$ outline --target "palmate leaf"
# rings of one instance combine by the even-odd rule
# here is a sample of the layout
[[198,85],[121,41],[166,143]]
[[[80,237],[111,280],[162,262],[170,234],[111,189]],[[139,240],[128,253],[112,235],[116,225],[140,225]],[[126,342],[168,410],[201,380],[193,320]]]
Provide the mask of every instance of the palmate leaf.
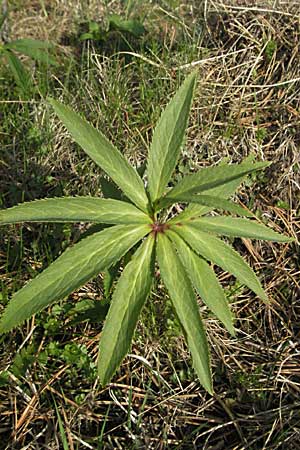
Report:
[[221,164],[223,165],[204,168],[195,173],[185,177],[172,189],[166,195],[159,203],[159,207],[166,207],[174,203],[176,198],[182,196],[188,196],[194,194],[200,193],[225,184],[235,179],[239,178],[252,172],[260,170],[270,165],[270,162],[260,162],[256,163],[243,163],[236,165]]
[[116,225],[84,239],[67,250],[45,270],[26,285],[13,296],[8,305],[0,321],[0,333],[6,332],[18,325],[31,316],[54,302],[63,298],[82,285],[99,272],[109,267],[117,261],[133,246],[149,232],[149,225]]
[[192,283],[204,302],[212,311],[216,316],[225,326],[232,335],[235,335],[233,324],[233,317],[229,307],[223,290],[214,272],[205,260],[196,254],[185,242],[178,234],[173,231],[169,230],[166,233],[171,239],[176,247],[181,260]]
[[268,299],[257,277],[253,271],[238,253],[234,249],[224,242],[214,236],[186,224],[182,225],[176,224],[178,225],[173,225],[174,229],[191,247],[194,251],[207,260],[216,264],[222,268],[222,269],[231,273],[243,284],[247,286],[263,300],[268,303]]
[[72,109],[53,99],[48,99],[59,118],[64,124],[73,138],[94,161],[102,168],[121,189],[129,199],[141,209],[146,212],[148,207],[148,198],[142,181],[136,170],[131,166],[123,156],[104,135],[83,119],[76,113]]
[[153,280],[153,271],[154,267],[153,250],[155,240],[152,235],[149,235],[136,252],[129,263],[126,266],[119,280],[113,295],[111,305],[103,329],[100,340],[98,364],[98,371],[101,384],[104,385],[108,383],[123,359],[128,352],[139,315],[148,295],[150,291]]
[[153,203],[157,201],[163,193],[168,183],[177,163],[187,123],[191,105],[196,77],[195,71],[188,77],[167,106],[163,112],[153,134],[152,142],[150,147],[148,161],[147,169],[150,197]]
[[196,203],[214,209],[219,209],[233,213],[242,216],[253,217],[253,213],[252,213],[244,208],[223,198],[221,198],[204,194],[199,195],[195,194],[193,195],[184,195],[173,198],[177,202]]
[[204,328],[201,320],[196,297],[186,272],[171,242],[165,234],[159,233],[157,237],[157,257],[162,279],[169,293],[172,304],[183,328],[192,357],[194,366],[197,374],[202,385],[209,393],[213,393],[210,365],[209,349]]
[[282,242],[292,242],[294,239],[280,234],[265,226],[252,220],[228,217],[219,217],[203,217],[188,221],[190,226],[199,230],[226,236],[241,237]]
[[93,197],[63,197],[61,198],[54,198],[38,200],[21,204],[5,210],[0,210],[0,225],[27,221],[30,222],[97,222],[111,224],[120,224],[151,223],[151,219],[147,215],[130,203],[111,199],[105,199]]

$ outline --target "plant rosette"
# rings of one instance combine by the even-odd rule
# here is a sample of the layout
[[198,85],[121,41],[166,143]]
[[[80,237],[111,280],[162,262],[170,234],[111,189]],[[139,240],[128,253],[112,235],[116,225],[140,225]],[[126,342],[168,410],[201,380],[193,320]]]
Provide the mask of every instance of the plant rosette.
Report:
[[[216,166],[208,167],[186,176],[173,187],[168,186],[180,155],[180,150],[186,129],[196,81],[196,73],[192,72],[186,79],[164,110],[154,131],[148,157],[146,173],[147,183],[108,139],[67,106],[54,99],[48,100],[72,137],[121,190],[126,198],[63,197],[33,201],[0,211],[0,225],[24,222],[82,222],[105,224],[105,228],[86,237],[65,251],[47,268],[13,295],[2,316],[0,323],[0,333],[6,333],[46,307],[66,297],[100,272],[106,271],[119,264],[123,257],[136,249],[125,266],[112,294],[111,302],[101,335],[98,359],[98,373],[102,385],[106,385],[111,379],[129,350],[139,316],[153,285],[156,264],[184,333],[192,358],[194,368],[202,385],[209,393],[213,393],[209,348],[197,301],[197,294],[223,324],[231,335],[235,334],[232,315],[224,292],[211,266],[210,262],[231,273],[266,303],[268,299],[257,276],[240,255],[218,236],[229,236],[288,242],[294,240],[276,232],[257,221],[251,212],[229,200],[246,176],[269,166],[270,162],[254,162],[251,157],[238,164],[222,163]],[[175,203],[187,204],[181,213],[172,217],[172,208]],[[222,210],[235,215],[215,216],[208,215],[213,209]],[[170,220],[163,219],[170,216]]]

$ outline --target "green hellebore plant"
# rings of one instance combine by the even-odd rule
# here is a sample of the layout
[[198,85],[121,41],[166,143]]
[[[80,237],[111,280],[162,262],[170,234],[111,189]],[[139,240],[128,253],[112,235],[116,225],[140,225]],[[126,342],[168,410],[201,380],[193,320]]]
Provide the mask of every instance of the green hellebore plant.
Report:
[[[147,187],[137,172],[114,146],[98,131],[68,107],[53,99],[49,100],[55,111],[73,138],[94,161],[105,171],[126,196],[126,200],[86,197],[65,197],[33,201],[0,211],[0,225],[26,221],[39,222],[92,222],[112,225],[85,238],[64,252],[49,267],[27,284],[12,297],[2,316],[0,323],[0,332],[7,332],[54,302],[63,299],[94,276],[116,265],[129,250],[140,244],[131,259],[125,267],[117,283],[101,335],[98,362],[98,372],[102,385],[108,384],[129,349],[140,312],[151,290],[154,278],[154,267],[157,260],[162,280],[166,287],[176,314],[180,322],[190,350],[196,372],[202,385],[209,393],[213,392],[209,352],[204,326],[200,316],[196,292],[232,335],[234,335],[233,319],[223,291],[208,261],[233,274],[241,283],[246,285],[264,301],[269,301],[256,275],[243,259],[230,245],[219,239],[218,235],[232,236],[288,242],[290,238],[281,235],[255,221],[251,213],[228,199],[235,191],[246,175],[269,166],[268,162],[254,162],[248,158],[238,165],[223,164],[206,168],[185,177],[170,189],[168,184],[177,164],[190,110],[197,75],[193,72],[185,81],[163,112],[154,132],[147,165]],[[191,204],[182,212],[169,220],[164,220],[170,207],[178,202]],[[223,210],[238,215],[252,218],[204,216],[213,209]]]

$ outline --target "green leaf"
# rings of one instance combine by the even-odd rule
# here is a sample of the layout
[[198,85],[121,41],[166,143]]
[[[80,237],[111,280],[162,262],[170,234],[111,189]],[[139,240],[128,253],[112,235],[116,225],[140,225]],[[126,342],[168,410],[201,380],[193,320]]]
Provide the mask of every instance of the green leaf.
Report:
[[82,41],[92,39],[94,38],[94,34],[90,33],[84,33],[80,35],[79,40]]
[[63,422],[59,412],[59,410],[55,401],[55,399],[53,395],[52,396],[52,400],[53,400],[57,416],[61,441],[63,445],[63,450],[69,450],[69,448],[67,436],[65,431]]
[[[220,198],[221,199],[226,199],[233,195],[238,188],[242,181],[244,180],[245,176],[242,176],[231,181],[211,189],[205,191],[205,194]],[[212,210],[212,207],[204,206],[195,203],[191,203],[190,205],[185,208],[183,212],[178,215],[171,220],[172,223],[178,222],[189,219],[192,217],[198,217],[202,215],[206,214]],[[223,165],[225,164],[221,162],[219,166]]]
[[51,393],[52,397],[52,401],[53,401],[57,417],[58,425],[61,441],[63,446],[63,450],[70,450],[69,448],[67,435],[66,434],[64,424],[62,420],[60,413],[59,415],[59,410],[56,403],[54,396]]
[[258,223],[254,221],[245,219],[228,217],[221,217],[208,217],[198,218],[194,220],[190,220],[189,225],[194,228],[197,228],[198,230],[210,232],[221,235],[237,237],[241,237],[282,242],[289,242],[294,241],[294,239],[280,234],[262,224]]
[[106,137],[68,107],[53,99],[48,99],[59,118],[64,124],[73,138],[94,161],[102,168],[123,191],[129,199],[144,211],[147,211],[148,200],[143,183],[136,170],[132,167],[118,150],[108,141]]
[[190,108],[193,96],[193,92],[197,73],[193,72],[186,80],[164,110],[156,127],[154,132],[149,154],[147,170],[148,174],[149,191],[152,202],[157,201],[163,193],[168,183],[177,163],[185,131],[187,125]]
[[100,24],[96,23],[98,22],[93,21],[89,21],[88,25],[89,29],[89,32],[94,33],[98,33],[100,30]]
[[180,202],[195,203],[215,209],[219,209],[233,213],[242,216],[253,217],[253,213],[252,213],[244,208],[223,198],[207,195],[199,194],[201,195],[195,195],[184,196],[186,195],[179,196],[174,199],[176,202]]
[[129,350],[134,331],[142,308],[150,291],[153,279],[153,270],[154,266],[153,253],[154,239],[151,234],[139,248],[131,260],[126,266],[119,280],[113,295],[111,305],[105,322],[100,341],[98,365],[98,371],[101,384],[104,385],[108,383],[119,366],[121,362]]
[[112,199],[107,199],[92,197],[64,197],[60,198],[53,198],[31,201],[4,210],[0,210],[0,225],[27,221],[30,222],[98,222],[110,224],[120,224],[151,223],[151,219],[144,213],[133,205],[129,203]]
[[49,53],[48,50],[54,46],[49,43],[44,41],[35,40],[31,39],[18,39],[20,40],[13,41],[5,44],[5,48],[16,51],[28,56],[33,59],[40,62],[48,64],[57,65],[57,63],[54,59]]
[[10,43],[5,44],[6,47],[11,48],[12,48],[21,52],[23,48],[38,49],[49,49],[53,48],[53,44],[49,42],[40,40],[36,40],[28,38],[23,38],[25,39],[20,39],[13,41],[8,42]]
[[183,328],[192,357],[194,366],[197,374],[202,385],[209,393],[213,393],[210,365],[209,350],[204,327],[201,320],[196,297],[189,279],[185,270],[173,246],[167,236],[158,232],[157,249],[157,257],[162,279],[168,291],[173,305],[180,322]]
[[71,326],[74,326],[85,321],[88,321],[92,323],[99,323],[105,320],[109,307],[108,302],[101,300],[100,302],[99,300],[85,299],[75,304],[74,308],[69,311],[67,315],[71,317],[70,323]]
[[13,52],[6,50],[5,49],[4,54],[8,62],[9,66],[17,84],[22,90],[25,93],[29,92],[27,91],[32,87],[29,73],[27,71],[20,60]]
[[168,229],[167,234],[176,246],[180,258],[192,283],[204,302],[213,312],[216,316],[225,326],[232,335],[235,335],[235,331],[233,325],[233,318],[222,288],[214,272],[204,259],[198,256],[185,242],[178,234]]
[[165,207],[174,203],[176,198],[182,196],[187,196],[198,193],[203,192],[222,185],[255,171],[261,170],[271,164],[270,162],[259,162],[254,164],[242,163],[238,165],[222,165],[204,168],[195,173],[185,177],[172,189],[166,195],[159,203],[159,207]]
[[83,240],[68,249],[44,271],[27,284],[13,296],[6,309],[0,321],[0,333],[6,332],[18,325],[31,316],[56,301],[62,299],[78,288],[94,276],[103,270],[109,267],[117,261],[133,246],[149,232],[149,225],[120,225],[118,226],[110,227]]
[[136,20],[125,20],[120,16],[116,14],[112,14],[109,18],[109,30],[113,30],[122,31],[129,33],[131,33],[133,36],[138,37],[142,36],[145,32],[146,31],[143,25],[140,21]]
[[20,379],[20,378],[25,376],[26,372],[30,367],[36,358],[37,349],[35,344],[31,344],[26,347],[22,347],[20,351],[19,351],[14,359],[13,363],[10,367],[10,372],[18,378]]
[[243,284],[247,286],[263,300],[268,303],[268,299],[257,277],[253,271],[238,253],[231,247],[224,242],[214,236],[196,229],[196,228],[186,224],[182,225],[176,224],[171,227],[190,245],[193,250],[207,260],[216,264],[222,268],[222,269],[231,273]]

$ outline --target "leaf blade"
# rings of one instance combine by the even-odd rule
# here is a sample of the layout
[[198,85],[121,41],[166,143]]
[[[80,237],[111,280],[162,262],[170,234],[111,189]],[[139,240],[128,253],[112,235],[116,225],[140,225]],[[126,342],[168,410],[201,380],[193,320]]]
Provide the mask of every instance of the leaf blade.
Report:
[[158,232],[157,247],[157,257],[162,278],[170,295],[170,298],[187,338],[187,342],[191,352],[195,369],[201,383],[206,390],[212,394],[213,391],[210,366],[209,350],[205,332],[200,316],[197,301],[192,286],[178,257],[168,237]]
[[49,49],[53,48],[53,44],[47,41],[38,40],[27,38],[21,38],[23,39],[18,39],[10,42],[4,45],[8,48],[12,48],[16,50],[20,49],[20,53],[23,47],[29,47],[35,49]]
[[37,61],[55,66],[58,65],[54,58],[49,54],[48,50],[54,47],[48,42],[44,41],[29,39],[19,39],[5,44],[5,48],[11,49],[18,52],[23,54]]
[[111,304],[100,339],[98,365],[98,372],[101,384],[106,385],[110,380],[122,361],[129,349],[140,312],[149,294],[152,285],[154,264],[153,256],[154,240],[151,234],[141,245],[125,268],[119,280],[113,295]]
[[8,50],[4,50],[4,54],[8,62],[10,68],[17,84],[23,91],[25,94],[32,86],[30,76],[26,69],[23,65],[20,59],[12,52]]
[[97,222],[110,224],[151,223],[151,219],[147,215],[130,203],[112,199],[107,199],[92,197],[62,197],[60,198],[53,198],[31,201],[4,210],[0,210],[0,225],[12,223],[26,222]]
[[218,216],[216,217],[203,217],[190,221],[190,226],[204,231],[226,236],[239,237],[274,241],[281,242],[289,242],[294,241],[294,239],[280,234],[267,227],[264,225],[253,220],[239,218],[225,217]]
[[163,112],[153,134],[152,142],[150,147],[147,168],[150,197],[153,203],[160,198],[174,170],[178,160],[180,150],[188,120],[189,113],[192,100],[194,87],[196,79],[196,73],[194,72],[188,76],[173,98],[171,100]]
[[250,267],[234,249],[224,242],[210,234],[201,231],[186,224],[182,226],[174,226],[174,228],[179,235],[191,246],[194,251],[207,260],[213,262],[222,268],[222,269],[231,273],[243,284],[247,286],[264,301],[268,304],[268,299],[256,275]]
[[223,290],[214,272],[204,259],[200,257],[195,253],[192,250],[178,234],[168,229],[167,233],[175,245],[181,259],[181,260],[192,283],[204,302],[224,325],[232,336],[236,335],[233,325],[233,316],[231,312]]
[[[219,197],[221,199],[227,199],[234,194],[237,189],[244,179],[245,177],[244,175],[243,177],[237,178],[227,183],[205,191],[206,195],[211,195],[215,197]],[[178,215],[171,220],[172,223],[183,221],[187,220],[193,217],[197,217],[201,216],[210,212],[213,208],[194,203],[191,203]]]
[[107,229],[88,237],[69,248],[46,269],[27,284],[13,296],[0,320],[0,333],[7,332],[33,315],[56,301],[61,299],[82,285],[99,272],[109,267],[121,258],[126,252],[149,232],[149,227],[146,225],[118,225]]
[[146,30],[141,22],[137,20],[125,20],[120,16],[117,14],[113,14],[108,17],[109,25],[109,30],[116,30],[130,33],[136,37],[138,38],[144,34]]
[[201,205],[208,207],[212,209],[219,209],[230,212],[237,215],[251,217],[253,216],[253,213],[238,205],[223,198],[219,198],[219,197],[202,194],[198,195],[194,195],[186,196],[185,195],[179,196],[174,199],[177,202],[195,203]]
[[174,199],[179,196],[187,196],[210,190],[219,186],[225,185],[227,183],[240,178],[255,171],[261,170],[271,164],[268,162],[260,162],[252,164],[244,163],[236,165],[230,165],[226,164],[204,168],[195,173],[185,177],[173,188],[166,195],[159,203],[159,207],[166,207],[174,203]]
[[53,99],[49,99],[50,104],[52,105],[56,113],[67,129],[73,138],[82,148],[112,179],[123,191],[127,197],[141,209],[146,212],[148,207],[148,200],[143,183],[137,172],[127,161],[119,151],[101,132],[97,130],[85,120],[81,118],[79,114],[75,113],[72,109]]

